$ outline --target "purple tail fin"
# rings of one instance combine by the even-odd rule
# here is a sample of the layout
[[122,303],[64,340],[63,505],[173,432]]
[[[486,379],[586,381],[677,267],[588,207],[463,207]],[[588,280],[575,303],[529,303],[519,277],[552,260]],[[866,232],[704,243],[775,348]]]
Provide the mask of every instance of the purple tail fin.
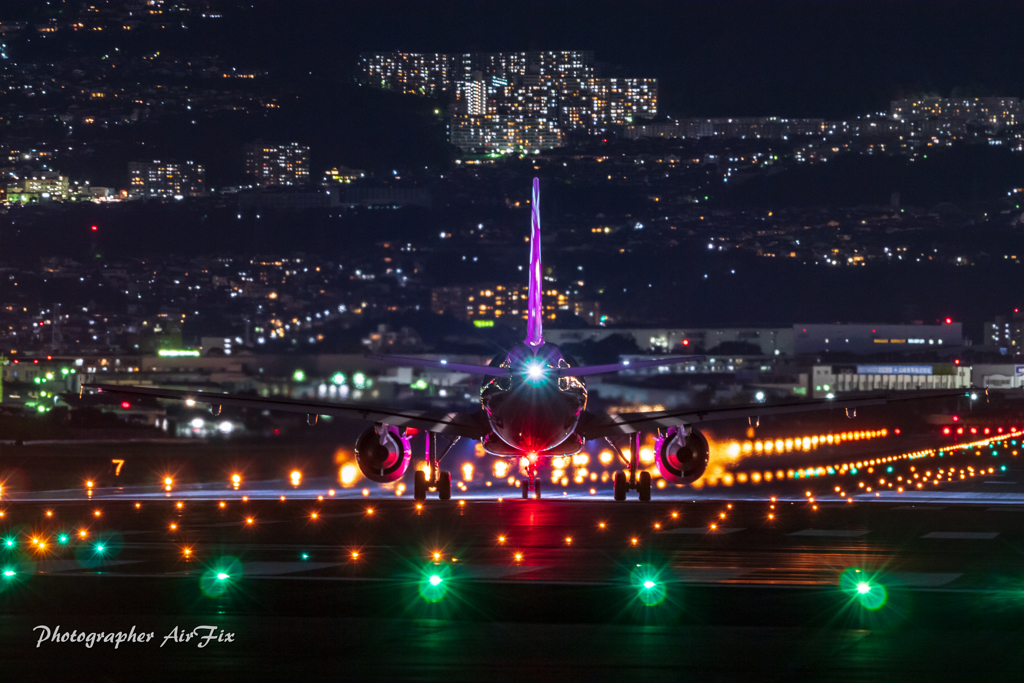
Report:
[[542,294],[543,283],[541,265],[540,217],[539,208],[539,179],[534,177],[531,208],[530,266],[528,300],[528,315],[526,344],[534,347],[538,347],[543,344],[542,325],[544,311],[543,307]]

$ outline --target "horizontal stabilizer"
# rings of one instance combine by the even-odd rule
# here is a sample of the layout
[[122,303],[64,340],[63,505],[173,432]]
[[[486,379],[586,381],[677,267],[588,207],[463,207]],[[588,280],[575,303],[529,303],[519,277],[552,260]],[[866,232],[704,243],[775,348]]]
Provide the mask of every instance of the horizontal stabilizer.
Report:
[[367,354],[365,358],[403,367],[416,367],[482,375],[500,377],[509,375],[509,369],[467,364],[451,363],[445,360],[436,360],[411,357]]
[[575,377],[596,374],[615,372],[623,370],[629,370],[667,366],[688,362],[702,361],[706,356],[696,356],[676,357],[646,360],[626,360],[619,363],[603,365],[583,366],[558,369],[558,377]]

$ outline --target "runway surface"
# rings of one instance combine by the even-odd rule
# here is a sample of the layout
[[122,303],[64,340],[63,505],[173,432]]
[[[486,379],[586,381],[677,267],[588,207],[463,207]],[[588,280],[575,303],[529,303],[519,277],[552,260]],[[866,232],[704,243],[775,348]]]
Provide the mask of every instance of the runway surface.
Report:
[[[770,483],[657,490],[652,503],[611,501],[610,485],[545,486],[543,500],[524,500],[508,482],[473,483],[454,500],[417,502],[393,490],[341,488],[333,477],[312,476],[294,486],[286,479],[245,479],[236,489],[223,477],[174,481],[170,491],[153,484],[59,488],[5,488],[0,501],[0,658],[9,680],[432,680],[661,680],[762,681],[823,680],[1016,680],[1024,659],[1024,469],[1011,450],[966,450],[948,462],[935,456],[885,461],[907,451],[880,449],[855,451],[862,471],[873,463],[872,477],[823,470]],[[62,456],[56,469],[29,457],[19,467],[37,482],[64,483],[75,460]],[[108,633],[88,648],[87,637]]]

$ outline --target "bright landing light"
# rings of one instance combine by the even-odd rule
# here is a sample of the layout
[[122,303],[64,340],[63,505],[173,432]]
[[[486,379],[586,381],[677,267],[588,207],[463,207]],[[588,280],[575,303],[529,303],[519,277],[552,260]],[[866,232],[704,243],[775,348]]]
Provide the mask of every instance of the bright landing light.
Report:
[[442,583],[442,578],[438,575],[435,574],[430,576],[429,581],[430,585],[436,587]]
[[544,365],[538,362],[528,364],[526,371],[527,379],[532,382],[536,382],[542,380],[545,374],[545,370]]

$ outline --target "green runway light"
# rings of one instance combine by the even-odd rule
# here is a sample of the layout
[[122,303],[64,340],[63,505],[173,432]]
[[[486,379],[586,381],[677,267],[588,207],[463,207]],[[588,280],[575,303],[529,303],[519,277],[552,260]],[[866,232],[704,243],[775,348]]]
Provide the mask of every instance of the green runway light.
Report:
[[447,569],[442,569],[424,573],[419,583],[419,592],[422,598],[429,602],[437,602],[444,598],[448,590]]
[[7,578],[15,577],[16,573],[13,569],[7,569],[3,571],[3,576]]
[[105,546],[101,544],[99,544],[95,546],[95,552],[99,554],[102,554],[105,550]]
[[887,591],[881,584],[865,571],[855,568],[851,568],[842,572],[839,583],[840,589],[847,593],[860,602],[861,606],[869,610],[876,610],[882,607],[887,601]]
[[6,548],[13,548],[17,545],[15,540],[11,538],[7,538],[6,540],[5,538],[4,544]]
[[69,539],[68,535],[66,534],[60,534],[58,538],[58,542],[61,544],[67,544]]
[[631,571],[631,583],[637,590],[637,595],[640,601],[647,607],[653,607],[660,604],[665,598],[667,591],[664,583],[658,580],[659,571],[649,566],[640,564]]
[[303,561],[304,560],[308,560],[309,559],[309,555],[306,553],[302,553],[301,557]]
[[231,587],[236,585],[238,580],[242,577],[243,569],[241,562],[236,558],[229,556],[219,558],[210,565],[200,578],[200,589],[207,597],[219,597],[225,594]]

